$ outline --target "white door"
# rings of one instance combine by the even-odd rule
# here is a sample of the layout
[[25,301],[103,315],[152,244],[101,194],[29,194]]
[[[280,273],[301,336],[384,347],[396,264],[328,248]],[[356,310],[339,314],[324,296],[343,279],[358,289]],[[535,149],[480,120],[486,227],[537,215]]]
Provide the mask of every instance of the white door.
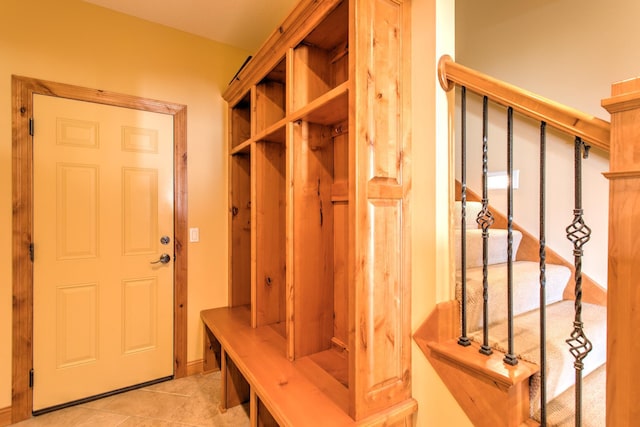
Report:
[[173,375],[173,116],[41,95],[34,95],[34,106],[34,364],[33,411],[39,410],[153,380]]

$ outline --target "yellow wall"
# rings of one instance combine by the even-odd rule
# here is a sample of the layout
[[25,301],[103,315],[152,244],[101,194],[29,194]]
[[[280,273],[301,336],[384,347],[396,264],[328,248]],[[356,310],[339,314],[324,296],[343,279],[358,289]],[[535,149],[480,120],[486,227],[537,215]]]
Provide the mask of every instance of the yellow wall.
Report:
[[[198,360],[201,353],[201,328],[198,316],[200,309],[225,305],[227,300],[227,192],[224,138],[224,103],[219,95],[248,53],[103,9],[77,0],[3,0],[0,10],[0,83],[0,145],[0,225],[3,236],[11,236],[11,160],[10,75],[15,74],[186,104],[188,108],[189,225],[201,228],[201,242],[189,245],[189,310],[188,361]],[[447,141],[447,100],[437,84],[435,72],[437,59],[443,53],[454,54],[453,0],[413,0],[413,59],[411,63],[413,78],[413,245],[412,325],[413,331],[424,321],[437,302],[449,299],[449,250],[447,230],[450,168]],[[415,344],[413,348],[413,393],[419,404],[417,426],[469,426],[469,422]],[[7,237],[0,242],[0,409],[11,405],[11,240]]]
[[[448,103],[446,95],[437,82],[436,70],[438,58],[445,53],[454,56],[455,27],[454,22],[454,0],[412,0],[412,189],[412,331],[416,330],[433,310],[436,303],[451,299],[450,288],[449,207],[451,166],[448,142]],[[417,426],[449,427],[464,427],[472,425],[417,346],[413,342],[412,361],[412,395],[418,402]]]
[[3,0],[0,6],[0,235],[0,324],[0,409],[10,406],[11,400],[11,119],[10,111],[11,78],[13,74],[185,104],[188,108],[188,224],[200,228],[200,243],[189,243],[189,276],[188,361],[201,359],[201,331],[199,310],[227,304],[227,211],[225,136],[225,104],[220,95],[248,53],[243,51],[120,14],[77,0]]

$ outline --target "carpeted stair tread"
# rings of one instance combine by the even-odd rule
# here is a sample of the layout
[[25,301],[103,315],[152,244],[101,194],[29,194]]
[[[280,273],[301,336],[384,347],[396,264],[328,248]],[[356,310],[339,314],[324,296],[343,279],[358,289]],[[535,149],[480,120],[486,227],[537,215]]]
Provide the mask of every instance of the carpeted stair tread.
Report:
[[[467,229],[477,228],[478,226],[476,219],[478,215],[482,209],[482,205],[480,202],[470,201],[466,201],[465,224]],[[461,206],[462,206],[460,201],[456,201],[454,211],[455,215],[454,222],[455,228],[458,229],[462,227]]]
[[[497,264],[506,263],[508,259],[507,248],[508,231],[504,229],[490,229],[488,239],[488,245],[487,264]],[[483,263],[483,250],[482,229],[466,229],[466,268],[482,267]],[[455,243],[456,265],[459,270],[461,267],[461,229],[455,230]],[[522,238],[522,233],[514,229],[512,232],[512,256],[515,261]]]
[[[590,374],[583,377],[582,410],[582,427],[602,427],[606,425],[606,364],[598,368]],[[575,427],[575,388],[573,386],[547,404],[547,426],[552,427]],[[540,413],[539,409],[532,418],[540,423]]]
[[[549,401],[557,397],[573,385],[575,379],[574,358],[566,341],[571,336],[575,314],[573,301],[565,300],[547,306],[547,338],[546,342],[547,360],[547,400]],[[606,363],[606,307],[583,303],[582,314],[585,335],[591,341],[593,349],[583,361],[584,365],[583,376],[588,375],[596,369]],[[539,348],[539,310],[520,315],[514,318],[514,352],[519,358],[538,364],[540,359]],[[491,347],[506,352],[507,348],[507,321],[490,326],[489,332],[489,343]],[[532,414],[539,410],[539,390],[540,374],[532,376],[530,389]],[[470,338],[478,342],[482,342],[482,331],[471,333]]]
[[[547,344],[547,426],[574,426],[574,402],[575,360],[566,341],[571,336],[575,314],[573,301],[562,301],[563,293],[571,276],[571,270],[563,265],[546,264]],[[540,357],[539,342],[540,268],[538,262],[518,261],[512,264],[513,277],[514,351],[517,357],[538,364]],[[606,307],[583,303],[582,314],[585,335],[592,342],[592,350],[583,361],[583,426],[588,427],[605,425],[605,410],[604,399],[606,351]],[[490,228],[489,232],[487,261],[488,267],[489,343],[492,348],[506,353],[508,328],[507,321],[507,230]],[[478,228],[476,219],[483,206],[480,202],[467,202],[465,219],[466,239],[466,315],[468,335],[474,341],[482,343],[483,311],[483,251],[482,230]],[[461,232],[462,222],[460,202],[456,202],[455,215],[456,299],[461,302]],[[540,394],[540,373],[530,378],[530,401],[532,418],[539,422]],[[522,234],[514,229],[512,244],[514,260],[522,238]]]
[[[539,281],[540,271],[538,262],[523,261],[513,262],[513,272],[514,294],[513,302],[514,308],[514,316],[539,308]],[[504,321],[507,317],[507,264],[496,264],[488,266],[489,294],[489,324]],[[482,328],[483,295],[483,274],[482,267],[467,269],[467,327],[470,332]],[[550,304],[561,300],[563,292],[571,275],[570,270],[563,266],[548,264],[546,268],[546,303]],[[458,270],[456,280],[456,298],[461,301],[461,274]]]

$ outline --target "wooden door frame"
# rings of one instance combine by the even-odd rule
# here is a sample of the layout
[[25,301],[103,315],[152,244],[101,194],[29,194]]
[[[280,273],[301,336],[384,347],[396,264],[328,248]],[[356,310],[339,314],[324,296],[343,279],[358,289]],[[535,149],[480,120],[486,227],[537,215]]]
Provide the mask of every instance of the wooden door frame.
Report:
[[33,116],[33,96],[38,94],[172,115],[174,126],[174,238],[175,261],[174,266],[174,375],[177,379],[187,374],[187,218],[187,171],[186,106],[133,96],[13,75],[12,80],[12,207],[12,280],[13,284],[12,307],[12,423],[31,417],[33,402],[33,391],[30,385],[30,373],[33,367],[33,266],[30,253],[33,225],[33,151],[30,121]]

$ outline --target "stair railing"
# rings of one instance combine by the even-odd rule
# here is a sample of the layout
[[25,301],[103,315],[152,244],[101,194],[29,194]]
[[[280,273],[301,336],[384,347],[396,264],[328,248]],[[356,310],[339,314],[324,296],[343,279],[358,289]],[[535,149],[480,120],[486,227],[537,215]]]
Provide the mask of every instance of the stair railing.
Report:
[[483,341],[479,351],[487,356],[493,352],[489,344],[488,241],[489,231],[494,219],[489,207],[487,186],[488,168],[488,102],[494,102],[507,108],[507,296],[508,348],[503,361],[510,365],[516,365],[518,361],[514,347],[513,326],[513,264],[515,257],[513,253],[513,111],[540,122],[540,150],[539,251],[540,277],[540,342],[541,378],[540,391],[541,425],[546,426],[546,249],[545,223],[546,211],[545,177],[546,173],[546,128],[550,126],[574,137],[574,174],[575,202],[573,222],[566,228],[567,237],[573,244],[575,275],[575,314],[572,333],[566,341],[574,358],[575,380],[575,426],[581,426],[582,378],[583,360],[591,349],[592,344],[585,335],[581,316],[582,310],[582,267],[583,247],[589,240],[591,231],[584,221],[582,206],[582,159],[587,157],[590,145],[609,151],[610,127],[609,123],[482,74],[456,63],[448,56],[443,56],[439,63],[439,81],[445,91],[452,90],[457,84],[461,89],[461,195],[461,330],[458,343],[463,346],[471,345],[467,335],[466,296],[466,205],[467,201],[466,164],[467,131],[466,126],[467,90],[483,97],[482,118],[482,208],[476,220],[482,230],[483,274],[482,292],[483,306]]

